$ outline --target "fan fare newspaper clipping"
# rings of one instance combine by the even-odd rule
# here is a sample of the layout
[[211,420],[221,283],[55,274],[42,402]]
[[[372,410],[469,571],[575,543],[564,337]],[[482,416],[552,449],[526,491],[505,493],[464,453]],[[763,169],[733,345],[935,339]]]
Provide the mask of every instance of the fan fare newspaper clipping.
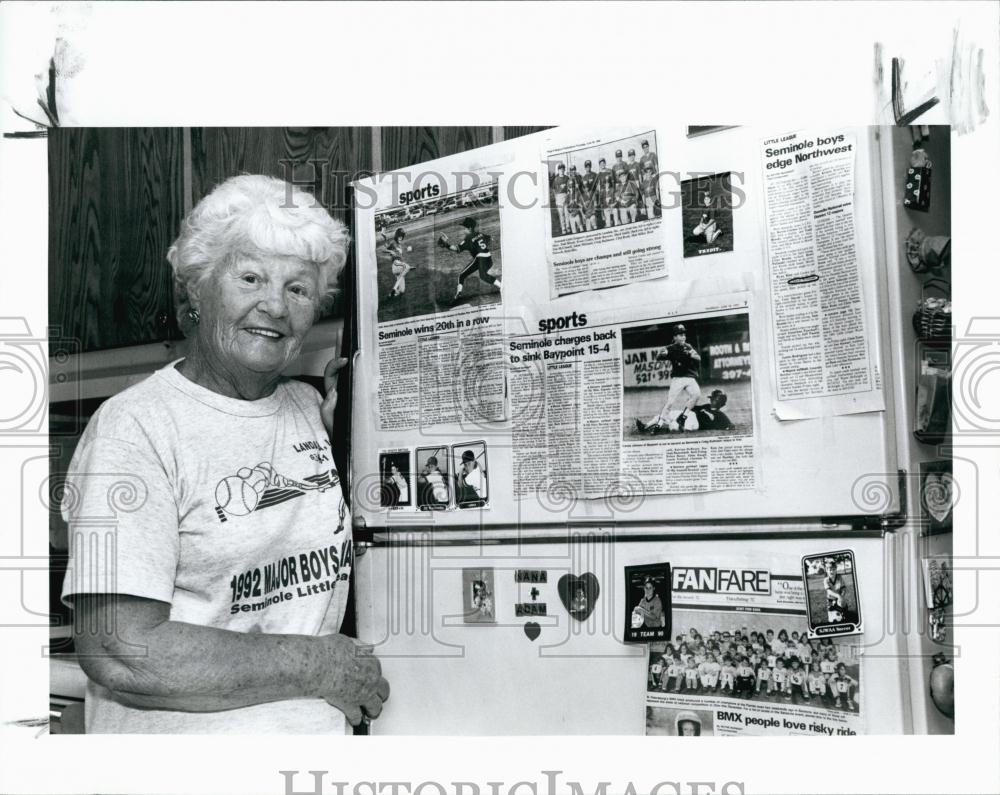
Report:
[[619,495],[685,493],[754,488],[756,479],[753,394],[749,358],[749,297],[745,292],[707,299],[711,304],[694,301],[665,315],[662,307],[576,311],[561,317],[537,318],[538,333],[509,336],[508,345],[515,497],[526,498],[556,481],[586,499]]
[[672,637],[663,643],[651,643],[646,686],[646,733],[664,735],[781,735],[844,736],[865,733],[860,660],[849,642],[808,638],[808,609],[799,560],[771,558],[757,561],[712,559],[671,565],[673,610]]

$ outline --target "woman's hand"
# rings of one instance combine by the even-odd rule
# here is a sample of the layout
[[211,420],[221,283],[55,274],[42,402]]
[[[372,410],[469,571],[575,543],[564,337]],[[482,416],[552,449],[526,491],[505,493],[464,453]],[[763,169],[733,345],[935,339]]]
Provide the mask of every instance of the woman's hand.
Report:
[[[324,390],[325,396],[320,408],[321,418],[328,435],[332,436],[334,412],[338,397],[337,387],[338,373],[349,361],[345,358],[336,356],[327,363],[324,373]],[[335,349],[340,351],[340,334]]]
[[383,704],[389,697],[389,683],[381,676],[381,666],[377,658],[373,656],[371,646],[363,645],[344,635],[334,634],[316,638],[326,663],[315,693],[342,711],[353,726],[359,725],[364,718],[375,719],[381,713]]

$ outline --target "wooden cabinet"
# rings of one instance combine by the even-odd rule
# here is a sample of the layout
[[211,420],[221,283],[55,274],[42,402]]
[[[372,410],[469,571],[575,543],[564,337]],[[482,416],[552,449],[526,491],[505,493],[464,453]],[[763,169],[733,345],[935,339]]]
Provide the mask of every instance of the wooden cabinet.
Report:
[[191,130],[192,199],[195,204],[215,186],[229,177],[245,173],[270,175],[296,184],[317,196],[331,214],[351,225],[349,184],[353,180],[372,174],[372,130],[367,127],[289,127],[285,128],[198,128]]
[[541,126],[506,126],[503,128],[504,132],[504,140],[508,140],[542,131],[547,129],[551,129],[551,125],[545,125]]
[[164,255],[177,234],[183,213],[182,130],[169,128],[52,128],[48,138],[49,174],[49,325],[60,329],[54,336],[76,340],[81,351],[140,344],[179,337],[173,313],[172,276]]
[[492,144],[492,127],[382,127],[380,132],[381,136],[381,171],[390,171],[442,157]]

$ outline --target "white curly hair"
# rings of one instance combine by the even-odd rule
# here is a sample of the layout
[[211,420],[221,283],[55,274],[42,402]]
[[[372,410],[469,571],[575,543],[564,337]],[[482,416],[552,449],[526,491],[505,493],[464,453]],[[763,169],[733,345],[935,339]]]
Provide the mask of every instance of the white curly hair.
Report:
[[320,295],[316,302],[316,319],[329,310],[338,291],[337,281],[346,261],[351,236],[343,223],[331,217],[312,195],[280,179],[262,175],[242,175],[233,177],[218,185],[196,205],[183,221],[180,234],[168,251],[166,256],[174,272],[175,307],[180,328],[188,335],[192,328],[190,290],[207,278],[220,266],[228,265],[238,256],[290,256],[316,265],[319,272]]

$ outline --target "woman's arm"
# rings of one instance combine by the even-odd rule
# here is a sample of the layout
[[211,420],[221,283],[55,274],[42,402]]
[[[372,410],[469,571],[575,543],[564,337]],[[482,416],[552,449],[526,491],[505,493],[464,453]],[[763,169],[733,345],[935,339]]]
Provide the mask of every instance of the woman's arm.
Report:
[[81,666],[89,678],[113,691],[120,700],[131,707],[180,710],[194,712],[217,711],[294,698],[321,698],[342,710],[354,726],[364,717],[377,718],[390,689],[371,650],[340,634],[316,636],[245,633],[170,621],[168,603],[128,595],[84,594],[75,596],[75,641]]

